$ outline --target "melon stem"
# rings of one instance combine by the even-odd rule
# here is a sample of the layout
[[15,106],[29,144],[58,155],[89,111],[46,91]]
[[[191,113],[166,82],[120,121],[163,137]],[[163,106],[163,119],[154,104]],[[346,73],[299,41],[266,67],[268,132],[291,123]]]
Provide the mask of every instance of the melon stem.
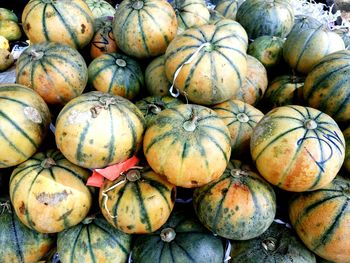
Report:
[[195,130],[197,126],[196,123],[198,120],[198,116],[193,112],[192,111],[191,119],[186,121],[183,123],[183,127],[186,131],[191,132]]
[[315,120],[309,119],[307,119],[306,121],[305,119],[304,126],[306,129],[315,129],[317,128],[317,124]]
[[149,104],[148,107],[153,114],[159,114],[162,110],[158,105],[151,103],[153,104]]
[[85,218],[82,222],[82,224],[86,225],[92,223],[92,221],[96,218],[96,214],[89,216]]
[[50,168],[55,165],[56,165],[56,162],[50,157],[49,157],[45,159],[41,162],[41,166],[46,169]]
[[161,240],[168,243],[171,242],[175,239],[176,235],[176,233],[174,229],[172,228],[164,228],[161,232],[160,234]]
[[269,237],[267,238],[266,239],[262,241],[262,245],[265,250],[268,251],[272,252],[276,250],[277,248],[277,240],[275,238]]
[[141,175],[140,168],[133,168],[129,170],[128,170],[126,174],[126,179],[131,182],[134,182],[139,180],[140,178],[141,180]]
[[31,56],[33,60],[38,60],[42,58],[44,54],[44,52],[40,51],[31,50],[30,53]]

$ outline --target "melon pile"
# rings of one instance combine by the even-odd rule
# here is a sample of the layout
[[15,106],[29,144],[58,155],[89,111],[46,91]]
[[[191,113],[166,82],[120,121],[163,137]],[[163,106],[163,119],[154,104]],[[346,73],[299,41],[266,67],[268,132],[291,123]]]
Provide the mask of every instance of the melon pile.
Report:
[[22,30],[31,43],[16,61],[16,83],[1,83],[0,88],[0,256],[4,262],[58,262],[109,262],[316,262],[317,258],[341,263],[350,262],[350,68],[350,54],[341,35],[313,17],[297,15],[290,0],[218,0],[215,9],[209,9],[203,0],[123,0],[116,9],[105,0],[30,0],[22,12]]

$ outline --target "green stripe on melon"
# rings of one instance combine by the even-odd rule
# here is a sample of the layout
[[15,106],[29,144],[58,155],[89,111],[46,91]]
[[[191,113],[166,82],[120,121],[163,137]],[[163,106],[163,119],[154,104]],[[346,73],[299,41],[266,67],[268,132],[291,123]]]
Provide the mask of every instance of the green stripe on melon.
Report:
[[69,262],[71,263],[84,260],[86,262],[117,262],[122,263],[126,261],[130,250],[131,240],[131,236],[123,233],[113,227],[104,219],[98,216],[99,217],[92,216],[84,219],[83,222],[76,226],[68,229],[58,234],[57,245],[57,253],[59,254],[61,262]]
[[1,248],[0,253],[1,262],[36,262],[43,258],[48,251],[54,246],[54,237],[47,234],[41,234],[28,228],[21,223],[12,209],[9,201],[0,204],[0,225],[1,229],[0,234],[0,244]]
[[33,155],[41,144],[46,134],[50,121],[50,113],[48,107],[40,96],[32,90],[24,86],[17,84],[2,84],[0,87],[0,145],[2,150],[0,154],[0,168],[3,168],[16,165],[26,160]]
[[99,201],[100,207],[104,216],[108,222],[121,231],[131,234],[149,233],[155,231],[165,223],[173,208],[176,195],[176,187],[166,181],[159,175],[150,170],[129,169],[122,177],[123,181],[115,188],[111,188],[118,182],[105,181],[100,191]]

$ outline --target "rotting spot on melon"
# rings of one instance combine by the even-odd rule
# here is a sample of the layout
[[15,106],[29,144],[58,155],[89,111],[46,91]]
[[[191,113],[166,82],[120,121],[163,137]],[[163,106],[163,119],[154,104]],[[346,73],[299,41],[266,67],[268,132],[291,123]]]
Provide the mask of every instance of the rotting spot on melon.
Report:
[[35,123],[42,123],[42,119],[40,114],[38,110],[33,107],[25,107],[23,111],[24,111],[24,115],[31,121]]
[[23,201],[22,200],[21,205],[19,208],[19,212],[23,215],[25,214],[25,209],[26,211],[25,206],[25,205]]
[[43,192],[36,196],[37,201],[46,205],[56,205],[66,199],[67,199],[68,195],[73,193],[68,193],[65,189],[63,192],[55,193],[47,193]]
[[86,26],[83,24],[81,24],[81,33],[84,34],[86,30]]

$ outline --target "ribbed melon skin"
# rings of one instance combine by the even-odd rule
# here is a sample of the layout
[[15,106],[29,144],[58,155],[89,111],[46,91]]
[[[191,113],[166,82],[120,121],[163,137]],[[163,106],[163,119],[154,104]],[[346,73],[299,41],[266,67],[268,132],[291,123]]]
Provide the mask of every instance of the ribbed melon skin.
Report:
[[145,81],[147,90],[150,96],[165,96],[170,95],[169,89],[171,85],[171,84],[168,80],[165,73],[165,60],[164,55],[163,55],[156,58],[150,62],[145,71]]
[[89,43],[93,36],[94,31],[93,24],[93,16],[87,4],[82,0],[62,0],[58,1],[50,0],[31,0],[26,5],[22,13],[22,17],[23,29],[29,39],[33,43],[38,43],[46,41],[64,43],[69,45],[77,49],[81,49]]
[[294,24],[294,13],[293,8],[289,0],[268,0],[270,1],[262,0],[245,0],[239,8],[237,12],[236,18],[239,23],[245,28],[250,39],[255,39],[260,36],[267,35],[280,37],[284,37],[288,35]]
[[62,263],[87,262],[85,263],[96,262],[109,262],[122,263],[126,262],[131,248],[131,236],[119,231],[112,226],[102,217],[99,216],[91,219],[87,218],[83,222],[76,226],[68,229],[58,234],[57,241],[57,252]]
[[333,182],[318,190],[310,192],[298,194],[292,199],[289,208],[289,215],[291,223],[300,238],[309,249],[319,256],[330,261],[344,263],[350,261],[350,241],[348,237],[350,234],[350,228],[348,223],[350,219],[349,203],[350,183],[349,179],[345,179],[337,175]]
[[103,0],[84,0],[86,4],[87,4],[93,15],[93,18],[96,19],[107,16],[111,16],[113,17],[116,11],[116,9],[110,4],[107,1]]
[[293,69],[298,72],[306,75],[310,72],[315,65],[319,63],[320,60],[329,54],[339,51],[344,50],[345,46],[343,41],[341,37],[335,33],[322,26],[321,27],[302,30],[301,32],[297,31],[292,32],[287,38],[283,46],[283,56],[288,65]]
[[245,158],[250,155],[250,138],[252,134],[253,130],[255,126],[261,119],[264,115],[261,111],[250,105],[241,101],[237,100],[230,100],[214,106],[212,108],[224,122],[227,126],[230,132],[231,142],[231,158],[238,159]]
[[288,191],[300,192],[316,190],[330,183],[337,174],[341,167],[344,160],[345,152],[345,143],[343,135],[337,124],[330,116],[312,108],[293,105],[289,105],[275,108],[266,114],[256,126],[253,132],[250,146],[252,158],[261,175],[272,184]]
[[50,150],[46,152],[38,152],[31,158],[14,169],[11,175],[10,182],[10,197],[16,213],[21,222],[28,227],[41,233],[56,233],[75,225],[82,221],[89,211],[92,201],[91,193],[85,184],[87,179],[91,175],[90,171],[86,170],[71,163],[57,150]]
[[344,139],[345,137],[346,148],[345,155],[344,166],[348,173],[349,171],[350,173],[350,127],[349,127],[343,131]]
[[[269,263],[281,262],[286,263],[316,263],[315,255],[305,247],[305,246],[298,238],[293,231],[283,224],[273,222],[269,228],[260,236],[251,240],[243,241],[232,241],[231,243],[232,247],[230,255],[232,259],[231,262],[252,263],[258,263],[262,262]],[[270,248],[271,244],[271,241],[274,242],[274,249]]]
[[56,127],[55,138],[57,146],[62,152],[65,157],[73,163],[86,168],[101,168],[116,163],[122,162],[134,155],[140,147],[142,142],[142,137],[145,127],[145,121],[143,115],[135,105],[125,98],[107,93],[96,91],[85,93],[66,104],[59,114],[56,121]]
[[209,23],[210,14],[208,9],[204,0],[172,0],[168,2],[170,2],[175,11],[177,17],[178,25],[178,34],[189,28],[194,27],[200,26]]
[[157,56],[163,54],[170,43],[177,33],[178,25],[175,12],[171,5],[166,0],[139,0],[135,1],[131,0],[126,0],[121,3],[116,11],[113,26],[113,31],[117,45],[122,51],[128,55],[140,58],[147,58]]
[[0,91],[0,168],[4,168],[17,165],[23,162],[32,156],[40,146],[44,139],[48,129],[51,120],[49,109],[44,101],[36,92],[29,88],[18,84],[0,84]]
[[87,67],[83,57],[82,57],[78,51],[67,45],[53,42],[43,42],[45,43],[34,44],[29,47],[22,53],[17,62],[16,67],[16,83],[24,85],[31,88],[40,94],[48,104],[58,104],[63,105],[72,99],[82,94],[82,93],[86,86],[88,79]]
[[306,104],[311,107],[316,108],[326,113],[332,117],[337,121],[347,123],[350,119],[350,83],[349,79],[350,67],[349,63],[350,61],[350,51],[346,50],[331,53],[322,59],[312,70],[307,76],[303,90],[303,94]]
[[[105,180],[100,190],[99,202],[102,213],[108,222],[122,232],[130,234],[142,234],[154,232],[160,228],[167,220],[174,206],[176,197],[176,187],[170,183],[162,176],[149,169],[144,169],[139,172],[139,179],[133,181],[126,177],[126,181],[111,189],[117,182]],[[103,196],[104,192],[108,197]]]
[[231,141],[229,131],[225,124],[213,110],[202,106],[191,104],[183,104],[162,111],[158,116],[152,125],[148,127],[144,135],[143,150],[147,161],[154,171],[166,177],[168,181],[178,186],[189,188],[201,186],[219,177],[225,169],[229,160],[231,152]]
[[[219,263],[223,262],[224,254],[223,243],[220,238],[213,235],[203,227],[195,216],[187,212],[177,210],[172,214],[167,222],[156,232],[146,235],[138,235],[135,239],[135,244],[132,253],[132,258],[135,263],[161,263],[165,262],[170,263],[177,263],[175,262],[188,263],[192,262],[201,263]],[[176,235],[174,240],[170,242],[166,242],[161,239],[161,231],[167,228],[171,228],[175,231]]]
[[268,85],[268,81],[267,72],[263,64],[257,59],[252,56],[247,55],[247,62],[248,66],[246,78],[241,86],[238,94],[231,99],[237,99],[247,103],[254,106],[262,99]]
[[145,118],[147,127],[149,126],[155,121],[158,114],[165,109],[173,107],[184,103],[180,100],[176,98],[168,96],[149,96],[151,97],[146,97],[136,102],[135,104],[140,110],[143,114]]
[[[201,105],[211,105],[219,103],[229,99],[237,93],[246,76],[247,68],[246,54],[247,38],[243,28],[236,22],[227,19],[219,21],[214,25],[206,25],[186,30],[183,34],[177,36],[170,44],[165,55],[165,69],[166,75],[169,81],[174,83],[175,87],[192,102]],[[175,72],[195,54],[192,61],[182,67],[174,82]],[[199,49],[206,42],[209,46]]]
[[142,70],[138,62],[135,60],[125,55],[116,53],[107,53],[98,57],[91,62],[88,68],[89,81],[96,90],[103,92],[121,96],[130,100],[139,94],[144,85],[144,78]]
[[252,56],[259,60],[266,68],[266,69],[270,69],[278,66],[283,58],[283,48],[285,40],[283,38],[274,36],[261,36],[257,38],[249,45],[247,53]]
[[10,203],[8,203],[10,209],[5,209],[1,208],[0,215],[0,225],[1,229],[0,234],[0,247],[1,245],[0,254],[1,262],[5,262],[22,263],[22,262],[35,263],[44,257],[54,245],[55,240],[54,236],[46,234],[41,234],[28,228],[21,223],[12,209]]
[[271,109],[277,107],[287,105],[302,105],[303,97],[303,90],[304,82],[305,78],[292,75],[283,75],[273,79],[269,84],[263,99],[264,106],[265,105]]
[[276,197],[273,189],[262,177],[250,170],[242,170],[242,163],[239,161],[230,161],[225,171],[221,177],[214,181],[195,190],[193,197],[193,203],[195,211],[200,221],[213,233],[226,238],[236,240],[246,240],[254,238],[262,234],[272,224],[276,211]]
[[236,19],[237,9],[238,11],[239,0],[220,0],[222,1],[218,1],[218,2],[214,9],[220,13],[226,18],[234,20]]

